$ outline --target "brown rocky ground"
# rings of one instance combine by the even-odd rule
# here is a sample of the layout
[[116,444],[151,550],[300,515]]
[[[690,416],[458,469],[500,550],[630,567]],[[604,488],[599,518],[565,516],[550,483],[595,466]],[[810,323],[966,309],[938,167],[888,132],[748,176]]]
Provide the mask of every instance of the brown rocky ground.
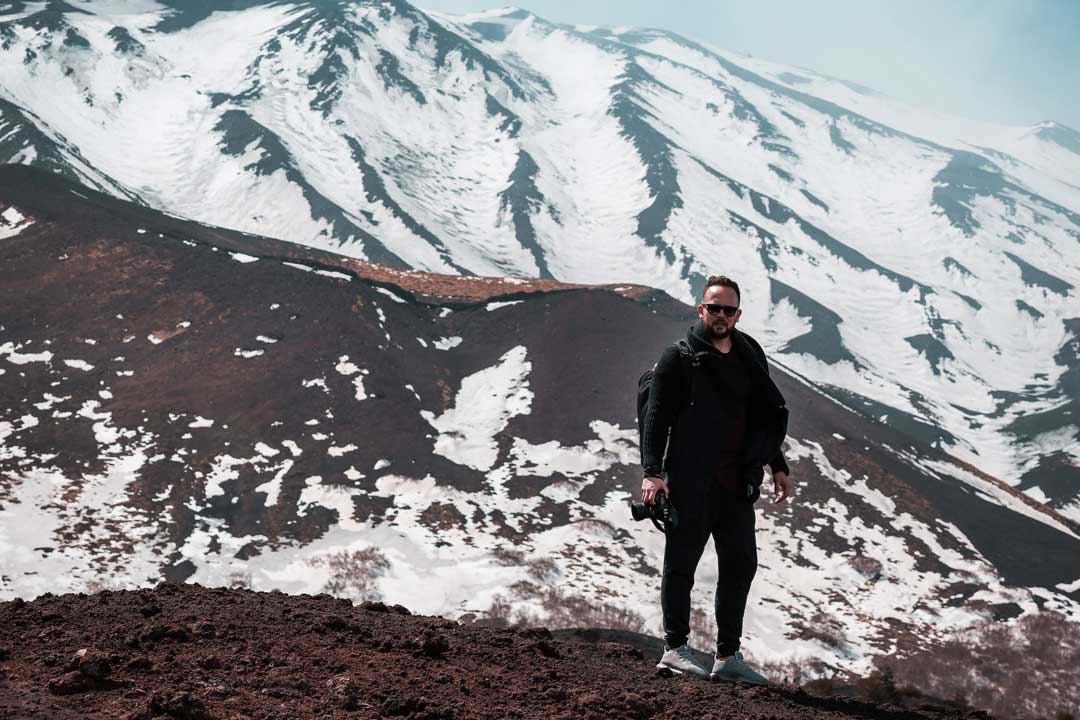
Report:
[[31,602],[17,600],[0,605],[0,718],[26,719],[104,718],[202,720],[213,718],[475,718],[772,718],[962,718],[958,711],[928,706],[906,708],[841,697],[818,697],[785,685],[760,688],[657,676],[653,656],[632,639],[586,632],[552,634],[544,628],[498,628],[410,614],[405,608],[370,602],[361,607],[329,596],[291,595],[168,583],[152,589],[40,597]]

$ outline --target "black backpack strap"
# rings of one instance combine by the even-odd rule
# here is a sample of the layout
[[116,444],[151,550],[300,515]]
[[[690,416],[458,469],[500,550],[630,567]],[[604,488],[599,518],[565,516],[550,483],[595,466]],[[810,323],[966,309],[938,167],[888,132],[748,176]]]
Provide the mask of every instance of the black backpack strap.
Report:
[[683,366],[683,374],[686,381],[684,386],[686,394],[684,402],[688,407],[693,405],[694,372],[701,364],[702,358],[708,354],[707,351],[701,351],[695,352],[686,339],[680,339],[675,344],[680,356]]

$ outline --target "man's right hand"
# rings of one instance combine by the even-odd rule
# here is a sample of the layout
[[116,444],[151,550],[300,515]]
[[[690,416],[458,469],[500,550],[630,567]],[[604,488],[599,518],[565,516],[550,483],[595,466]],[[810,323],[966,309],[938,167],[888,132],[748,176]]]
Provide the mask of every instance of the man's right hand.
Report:
[[642,500],[652,506],[655,502],[656,494],[661,491],[668,495],[668,487],[664,480],[658,476],[647,476],[643,479],[642,486]]

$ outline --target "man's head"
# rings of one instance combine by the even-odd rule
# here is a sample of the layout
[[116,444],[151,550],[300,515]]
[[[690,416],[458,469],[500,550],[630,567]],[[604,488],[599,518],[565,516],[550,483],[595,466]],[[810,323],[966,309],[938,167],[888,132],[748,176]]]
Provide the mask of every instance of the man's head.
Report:
[[741,295],[738,284],[734,280],[722,275],[709,277],[703,292],[701,303],[697,307],[697,311],[709,340],[722,339],[730,335],[741,315],[740,303]]

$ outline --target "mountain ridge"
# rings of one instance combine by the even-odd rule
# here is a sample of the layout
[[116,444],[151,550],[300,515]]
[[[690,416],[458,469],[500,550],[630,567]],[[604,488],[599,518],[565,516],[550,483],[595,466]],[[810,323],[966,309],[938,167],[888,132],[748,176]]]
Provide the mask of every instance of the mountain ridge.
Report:
[[[460,16],[423,12],[406,4],[295,3],[283,1],[140,6],[123,15],[89,5],[26,4],[1,17],[4,137],[0,159],[36,164],[171,213],[405,268],[465,275],[505,275],[590,284],[620,282],[655,286],[686,302],[717,268],[739,277],[753,312],[744,320],[776,354],[820,385],[861,395],[906,427],[925,427],[958,458],[1004,479],[1075,519],[1080,518],[1074,376],[1079,370],[1070,353],[1080,268],[1071,249],[1080,235],[1080,190],[1066,181],[1080,161],[1054,137],[1072,137],[1057,124],[1015,130],[927,115],[825,76],[732,54],[662,30],[570,28],[515,9]],[[232,52],[215,65],[183,49],[227,40]]]

